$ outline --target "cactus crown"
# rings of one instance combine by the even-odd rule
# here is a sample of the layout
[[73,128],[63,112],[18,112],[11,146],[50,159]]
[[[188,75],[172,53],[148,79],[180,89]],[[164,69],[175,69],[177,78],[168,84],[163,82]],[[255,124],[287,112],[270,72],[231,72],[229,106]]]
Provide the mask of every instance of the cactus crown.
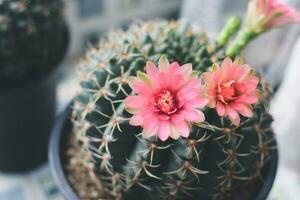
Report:
[[170,139],[164,142],[156,137],[143,138],[141,127],[129,125],[129,120],[132,115],[125,110],[124,99],[134,93],[129,85],[131,76],[136,76],[139,71],[143,71],[147,61],[157,62],[162,55],[166,55],[171,62],[176,60],[180,64],[191,63],[196,77],[209,70],[213,63],[220,63],[224,58],[224,49],[213,42],[209,41],[204,33],[184,22],[154,21],[156,22],[137,23],[131,26],[126,33],[121,31],[111,33],[106,41],[101,42],[98,47],[89,50],[81,64],[79,72],[81,79],[80,85],[81,91],[74,101],[72,117],[75,136],[81,143],[81,150],[86,156],[82,157],[84,167],[89,170],[93,180],[100,180],[103,191],[107,198],[118,199],[135,199],[138,193],[138,199],[230,199],[237,189],[260,176],[262,169],[270,157],[271,150],[275,148],[274,143],[274,135],[270,126],[272,119],[268,112],[269,90],[261,82],[259,87],[263,94],[259,103],[253,105],[253,116],[249,118],[243,117],[239,125],[235,125],[225,117],[219,117],[215,109],[207,108],[202,110],[206,117],[205,122],[192,125],[188,138]]
[[66,30],[65,25],[62,19],[62,0],[0,0],[0,75],[1,85],[10,86],[14,84],[19,84],[26,80],[39,77],[45,74],[45,70],[48,70],[54,67],[60,60],[64,54],[66,49],[66,38],[65,40]]

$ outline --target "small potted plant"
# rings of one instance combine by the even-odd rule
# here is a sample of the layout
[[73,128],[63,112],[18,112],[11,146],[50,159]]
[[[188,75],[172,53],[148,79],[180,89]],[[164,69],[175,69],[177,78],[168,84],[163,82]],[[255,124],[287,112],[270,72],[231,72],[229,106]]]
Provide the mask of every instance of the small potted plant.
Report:
[[68,33],[66,25],[63,19],[63,2],[60,0],[0,0],[0,111],[0,171],[9,172],[22,172],[30,170],[47,160],[47,149],[48,137],[54,120],[55,108],[55,81],[52,74],[66,53],[68,41]]
[[[272,95],[271,90],[259,75],[248,65],[244,64],[238,57],[241,50],[254,38],[270,28],[290,22],[299,22],[299,16],[293,9],[273,1],[251,0],[248,13],[241,30],[239,17],[231,17],[215,42],[207,39],[204,33],[184,22],[174,22],[159,21],[134,24],[125,32],[115,32],[110,34],[107,41],[100,43],[99,47],[88,51],[79,71],[81,75],[80,91],[70,107],[59,118],[54,129],[50,145],[49,157],[52,173],[65,198],[70,200],[79,199],[107,199],[128,200],[203,199],[207,200],[220,199],[251,199],[261,200],[266,199],[274,180],[277,167],[277,152],[275,136],[271,127],[272,117],[269,112],[269,105]],[[227,45],[230,39],[239,29],[236,39]]]

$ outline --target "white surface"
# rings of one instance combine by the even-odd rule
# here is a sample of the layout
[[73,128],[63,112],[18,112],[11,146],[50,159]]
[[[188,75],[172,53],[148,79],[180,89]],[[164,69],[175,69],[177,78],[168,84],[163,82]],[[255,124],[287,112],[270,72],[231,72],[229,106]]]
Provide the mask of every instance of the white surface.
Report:
[[296,170],[300,173],[300,154],[299,156],[300,148],[300,58],[299,54],[300,50],[300,38],[299,38],[294,48],[291,52],[293,52],[286,72],[284,74],[284,80],[273,101],[271,110],[275,121],[274,128],[278,136],[278,141],[280,149],[281,156],[281,162],[285,165]]
[[63,199],[52,179],[47,165],[46,165],[32,172],[25,175],[8,175],[0,174],[0,200],[63,200]]

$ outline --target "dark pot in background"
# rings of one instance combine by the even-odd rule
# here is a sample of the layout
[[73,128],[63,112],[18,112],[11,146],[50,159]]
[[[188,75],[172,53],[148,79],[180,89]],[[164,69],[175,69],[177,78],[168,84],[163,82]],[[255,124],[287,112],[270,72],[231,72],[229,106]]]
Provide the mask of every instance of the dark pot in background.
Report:
[[9,91],[0,91],[0,170],[6,172],[20,172],[29,170],[46,161],[48,136],[54,120],[55,112],[55,103],[56,99],[55,90],[55,82],[52,76],[47,78],[44,80],[40,80],[24,87],[17,88]]
[[[64,169],[64,154],[66,147],[67,140],[68,136],[71,132],[72,125],[69,118],[70,116],[70,107],[60,114],[56,120],[54,127],[52,131],[49,145],[49,149],[48,156],[50,168],[52,175],[63,196],[67,200],[79,200],[79,198],[68,181],[66,173]],[[278,164],[278,150],[273,151],[272,159],[264,169],[262,173],[262,177],[264,181],[264,183],[260,185],[259,189],[255,195],[255,198],[252,200],[266,200],[269,194],[274,182],[277,170]]]
[[43,75],[35,79],[29,80],[25,84],[6,89],[0,88],[0,171],[8,173],[22,173],[33,169],[47,161],[47,150],[50,132],[54,122],[56,107],[56,80],[55,73],[61,61],[66,53],[69,40],[69,33],[67,25],[65,24],[63,32],[62,47],[60,56],[51,69],[45,71]]

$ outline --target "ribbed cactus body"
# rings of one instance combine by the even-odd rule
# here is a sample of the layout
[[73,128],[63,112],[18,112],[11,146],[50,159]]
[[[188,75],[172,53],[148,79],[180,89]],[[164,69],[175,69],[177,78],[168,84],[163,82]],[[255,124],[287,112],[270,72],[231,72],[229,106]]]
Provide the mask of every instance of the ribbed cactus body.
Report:
[[37,78],[59,62],[66,50],[66,29],[62,15],[63,4],[61,0],[1,0],[0,3],[0,77],[1,83],[8,85],[12,85],[12,83],[19,83],[33,77]]
[[196,199],[225,199],[247,182],[260,176],[261,169],[269,159],[270,151],[274,148],[274,136],[270,126],[272,119],[268,113],[269,92],[262,83],[259,89],[265,92],[260,103],[254,106],[254,117],[247,119],[243,117],[239,126],[233,126],[228,119],[219,117],[214,109],[207,108],[203,111],[206,117],[206,122],[192,126],[189,137],[176,140],[168,139],[165,143],[154,137],[147,139],[143,138],[141,134],[142,129],[129,124],[130,114],[126,111],[123,101],[132,91],[129,86],[131,76],[136,76],[138,71],[143,71],[147,60],[157,62],[160,56],[166,55],[170,61],[176,61],[180,64],[191,63],[196,74],[207,71],[213,63],[218,62],[224,59],[224,52],[223,48],[208,40],[205,34],[184,22],[169,22],[161,21],[155,22],[140,23],[132,25],[127,32],[114,32],[109,35],[108,41],[101,42],[99,47],[90,49],[82,62],[80,70],[81,82],[81,90],[74,103],[72,119],[76,136],[83,144],[81,150],[91,155],[84,161],[87,167],[92,167],[97,178],[103,183],[105,192],[111,199]]

